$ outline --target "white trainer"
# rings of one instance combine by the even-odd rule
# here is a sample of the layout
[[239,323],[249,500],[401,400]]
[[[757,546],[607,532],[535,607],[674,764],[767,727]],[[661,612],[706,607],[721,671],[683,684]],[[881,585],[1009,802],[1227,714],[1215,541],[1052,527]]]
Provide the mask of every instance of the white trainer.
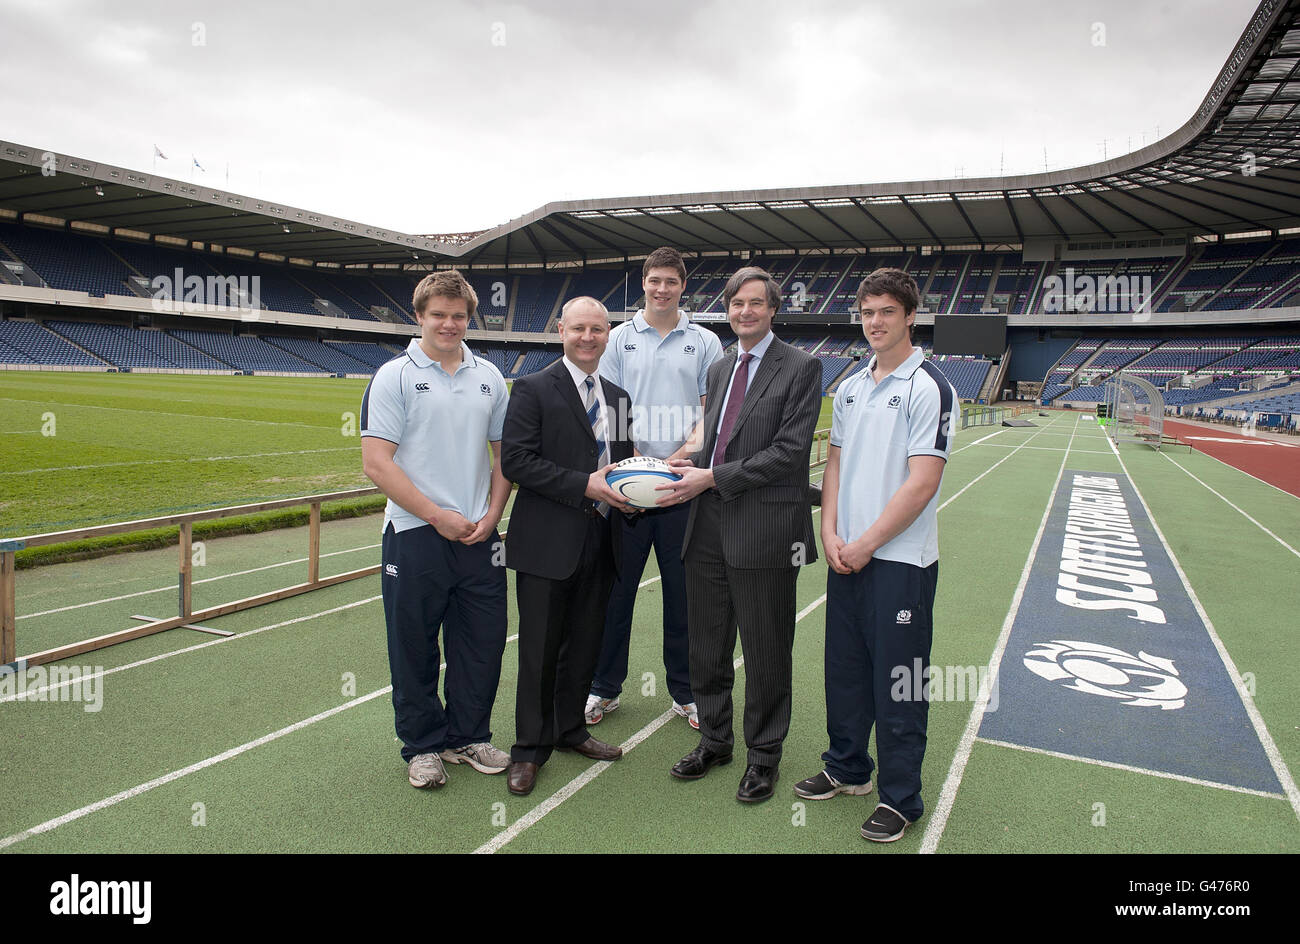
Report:
[[455,764],[468,763],[473,769],[486,774],[497,774],[505,771],[510,763],[510,756],[487,742],[479,742],[452,749],[445,750],[440,754],[443,761]]
[[440,787],[446,783],[447,777],[444,765],[438,754],[434,753],[427,753],[414,756],[408,764],[408,779],[411,785],[418,788],[433,788]]
[[673,712],[680,717],[686,718],[691,727],[697,731],[700,727],[697,705],[694,702],[683,705],[679,704],[674,701],[672,708]]
[[585,720],[587,724],[597,724],[603,719],[604,715],[615,711],[619,706],[619,697],[605,698],[591,693],[587,700],[584,711]]

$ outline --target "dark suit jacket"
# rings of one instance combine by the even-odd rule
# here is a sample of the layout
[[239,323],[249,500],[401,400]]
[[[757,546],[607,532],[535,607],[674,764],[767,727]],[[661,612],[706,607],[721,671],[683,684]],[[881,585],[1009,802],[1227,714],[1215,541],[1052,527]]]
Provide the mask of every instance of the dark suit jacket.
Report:
[[[506,565],[522,572],[557,580],[568,578],[577,568],[594,502],[584,496],[589,475],[598,468],[597,444],[573,379],[561,359],[548,368],[515,380],[507,410],[502,439],[502,473],[519,486],[506,534]],[[601,377],[604,398],[609,410],[607,436],[612,462],[632,456],[633,448],[626,422],[619,422],[617,417],[630,417],[630,398],[626,391]],[[619,529],[612,528],[614,559],[617,566]]]
[[[721,500],[722,548],[727,565],[739,568],[775,568],[813,562],[818,558],[809,500],[809,463],[812,439],[821,408],[821,366],[818,358],[774,338],[749,382],[744,402],[725,452],[725,461],[713,467],[716,489]],[[707,466],[714,451],[720,415],[739,349],[739,345],[712,365],[708,373],[703,449],[692,459],[698,467]],[[698,507],[692,508],[682,552],[701,537],[693,534]]]

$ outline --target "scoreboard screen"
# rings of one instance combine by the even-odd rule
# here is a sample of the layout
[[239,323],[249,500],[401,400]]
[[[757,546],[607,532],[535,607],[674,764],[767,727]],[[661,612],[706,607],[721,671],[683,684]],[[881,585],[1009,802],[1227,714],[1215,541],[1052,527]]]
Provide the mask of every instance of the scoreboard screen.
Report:
[[934,354],[947,354],[979,355],[991,358],[1000,358],[1006,351],[1007,315],[987,315],[961,314],[957,315],[936,315],[934,327]]

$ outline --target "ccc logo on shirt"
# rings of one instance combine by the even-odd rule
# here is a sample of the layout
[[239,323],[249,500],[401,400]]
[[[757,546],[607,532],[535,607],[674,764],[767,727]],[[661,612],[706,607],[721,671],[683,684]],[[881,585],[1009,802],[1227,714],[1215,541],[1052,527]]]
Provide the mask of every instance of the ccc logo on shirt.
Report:
[[636,344],[632,343],[625,343],[623,349],[626,351],[633,352],[637,350]]
[[429,389],[429,385],[426,383],[415,383],[415,390],[418,392],[427,392]]

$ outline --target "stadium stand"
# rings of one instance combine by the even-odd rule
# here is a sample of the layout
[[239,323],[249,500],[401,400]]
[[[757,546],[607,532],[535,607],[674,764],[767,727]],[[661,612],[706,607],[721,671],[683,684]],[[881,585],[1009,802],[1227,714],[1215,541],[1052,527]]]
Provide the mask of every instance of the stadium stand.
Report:
[[34,322],[14,320],[0,321],[0,341],[37,364],[56,366],[104,366],[104,361],[82,350],[61,336]]
[[185,342],[239,370],[244,370],[297,373],[320,372],[320,368],[305,361],[259,338],[206,331],[183,329],[172,329],[167,333]]

